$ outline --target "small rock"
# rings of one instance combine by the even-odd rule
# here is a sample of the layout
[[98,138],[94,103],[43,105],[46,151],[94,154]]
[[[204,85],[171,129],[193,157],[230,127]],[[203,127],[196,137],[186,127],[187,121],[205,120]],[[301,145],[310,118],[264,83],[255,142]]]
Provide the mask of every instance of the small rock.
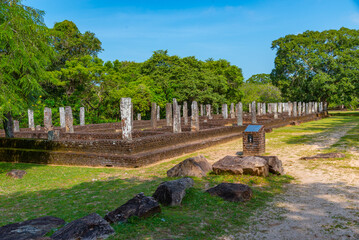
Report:
[[200,155],[200,156],[189,158],[185,160],[174,166],[174,167],[167,171],[167,176],[170,177],[181,177],[188,176],[201,177],[205,176],[208,172],[212,171],[212,167],[211,165],[204,156]]
[[29,220],[22,222],[10,224],[0,227],[0,240],[20,240],[37,239],[44,236],[53,229],[65,224],[65,221],[59,218],[50,216],[47,216]]
[[236,202],[242,202],[247,201],[251,199],[253,194],[251,188],[248,186],[244,184],[228,183],[221,183],[215,187],[208,189],[209,190],[205,191],[214,196],[218,196],[227,201]]
[[192,187],[194,183],[193,179],[186,177],[188,178],[182,178],[177,180],[164,182],[160,184],[153,195],[153,198],[157,200],[159,202],[164,205],[168,205],[173,206],[180,205],[186,193],[186,189]]
[[141,218],[145,218],[151,216],[156,213],[160,213],[161,209],[158,202],[152,197],[147,197],[146,195],[145,197],[143,193],[139,193],[141,194],[138,194],[133,198],[128,201],[123,205],[113,211],[108,213],[105,217],[105,220],[109,222],[110,223],[123,222],[127,221],[127,219],[133,216],[136,216]]
[[255,176],[262,176],[267,177],[269,174],[269,167],[266,160],[262,158],[253,156],[240,157],[238,156],[227,156],[213,164],[213,170],[215,174],[220,174],[227,173],[236,175],[240,175],[247,174]]
[[88,240],[105,239],[114,234],[115,232],[108,222],[106,221],[100,216],[96,212],[89,215],[71,222],[67,224],[62,228],[55,232],[51,237],[52,239],[57,240],[75,240],[79,239],[84,240]]
[[20,170],[14,169],[10,171],[5,175],[13,178],[19,179],[23,178],[23,177],[27,172],[23,170]]
[[282,166],[282,161],[277,158],[279,157],[275,156],[255,156],[262,158],[266,160],[269,167],[269,172],[274,174],[281,175],[284,173],[284,170]]
[[314,160],[326,158],[326,159],[329,158],[344,158],[346,155],[342,153],[325,153],[323,154],[318,154],[313,156],[305,157],[300,158],[300,160]]

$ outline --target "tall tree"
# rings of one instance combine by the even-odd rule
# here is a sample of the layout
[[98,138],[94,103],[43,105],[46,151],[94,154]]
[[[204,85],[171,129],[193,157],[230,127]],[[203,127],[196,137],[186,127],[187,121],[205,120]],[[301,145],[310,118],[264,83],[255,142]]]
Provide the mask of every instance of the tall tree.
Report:
[[359,73],[359,30],[353,30],[345,28],[338,30],[330,30],[321,32],[313,31],[307,31],[301,34],[295,35],[288,35],[272,42],[272,49],[276,49],[275,67],[271,75],[274,84],[282,90],[284,97],[290,100],[315,101],[327,101],[337,105],[342,104],[349,105],[358,102],[359,83],[358,79]]
[[26,108],[32,105],[35,101],[43,92],[40,83],[47,78],[46,69],[51,59],[54,55],[54,51],[50,44],[50,40],[47,29],[43,21],[44,12],[27,6],[23,5],[20,0],[10,0],[6,1],[0,1],[0,96],[0,116],[3,118],[5,131],[7,137],[12,137],[12,127],[11,116],[20,112],[24,112]]

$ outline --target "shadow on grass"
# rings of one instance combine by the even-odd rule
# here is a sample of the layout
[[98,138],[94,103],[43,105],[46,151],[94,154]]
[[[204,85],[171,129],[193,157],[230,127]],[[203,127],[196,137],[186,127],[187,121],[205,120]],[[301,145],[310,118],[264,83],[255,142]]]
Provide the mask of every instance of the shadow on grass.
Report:
[[[272,175],[268,178],[244,176],[232,176],[228,175],[214,176],[210,175],[202,179],[195,178],[195,187],[188,190],[181,206],[175,207],[162,207],[162,213],[147,219],[132,219],[127,223],[112,225],[117,232],[113,239],[151,239],[158,239],[167,237],[185,239],[210,239],[214,236],[220,236],[228,230],[235,230],[246,223],[246,219],[254,213],[258,208],[262,207],[276,194],[281,192],[282,185],[289,182],[291,178],[287,176],[278,176]],[[29,191],[25,190],[6,195],[0,195],[0,226],[11,223],[48,215],[59,217],[69,222],[95,212],[102,216],[120,206],[137,194],[141,192],[150,197],[161,182],[174,179],[170,178],[153,177],[147,181],[137,177],[125,178],[108,177],[108,180],[84,182],[68,188],[60,188],[36,191]],[[239,182],[258,185],[258,187],[253,187],[254,197],[251,201],[244,203],[233,203],[224,201],[220,198],[211,196],[203,191],[223,181],[232,182]]]

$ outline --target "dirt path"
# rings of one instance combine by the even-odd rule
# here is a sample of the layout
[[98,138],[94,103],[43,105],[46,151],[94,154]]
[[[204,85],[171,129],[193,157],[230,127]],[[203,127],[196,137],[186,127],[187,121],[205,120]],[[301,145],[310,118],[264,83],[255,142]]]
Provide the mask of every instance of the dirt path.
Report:
[[310,144],[301,145],[299,148],[293,147],[288,147],[276,149],[267,149],[271,154],[276,155],[282,160],[287,174],[295,177],[295,182],[286,186],[286,190],[284,194],[277,196],[274,200],[265,210],[261,209],[259,213],[250,219],[250,224],[241,232],[234,236],[226,236],[221,239],[339,239],[359,239],[359,153],[353,151],[349,160],[328,160],[308,161],[298,160],[300,156],[307,156],[329,147],[345,135],[347,131],[354,127],[358,123],[348,123],[332,132],[321,134],[315,141]]

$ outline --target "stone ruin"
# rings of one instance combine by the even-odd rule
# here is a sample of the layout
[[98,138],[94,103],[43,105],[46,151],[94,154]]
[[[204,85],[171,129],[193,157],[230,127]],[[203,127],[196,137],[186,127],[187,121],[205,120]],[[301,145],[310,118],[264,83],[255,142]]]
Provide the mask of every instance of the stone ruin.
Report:
[[[292,102],[286,103],[261,103],[251,102],[249,112],[244,112],[242,103],[231,104],[229,110],[227,104],[223,104],[221,110],[213,107],[209,104],[198,104],[195,100],[191,103],[183,102],[181,106],[174,98],[172,103],[167,103],[165,108],[166,114],[166,119],[160,119],[160,109],[156,103],[152,103],[151,120],[141,120],[140,114],[136,114],[138,120],[134,120],[133,106],[130,98],[122,98],[120,106],[121,122],[97,124],[85,124],[85,108],[80,108],[80,125],[74,125],[72,110],[70,106],[59,108],[60,116],[60,126],[54,128],[51,109],[45,108],[43,126],[35,125],[33,110],[28,109],[28,128],[20,128],[18,121],[14,120],[14,132],[15,138],[5,138],[5,132],[0,130],[0,161],[46,164],[73,165],[119,167],[140,167],[168,158],[177,156],[231,140],[241,138],[246,127],[250,124],[256,124],[263,125],[264,131],[269,131],[273,128],[315,120],[327,116],[327,103],[316,103]],[[217,110],[215,115],[213,109]]]

